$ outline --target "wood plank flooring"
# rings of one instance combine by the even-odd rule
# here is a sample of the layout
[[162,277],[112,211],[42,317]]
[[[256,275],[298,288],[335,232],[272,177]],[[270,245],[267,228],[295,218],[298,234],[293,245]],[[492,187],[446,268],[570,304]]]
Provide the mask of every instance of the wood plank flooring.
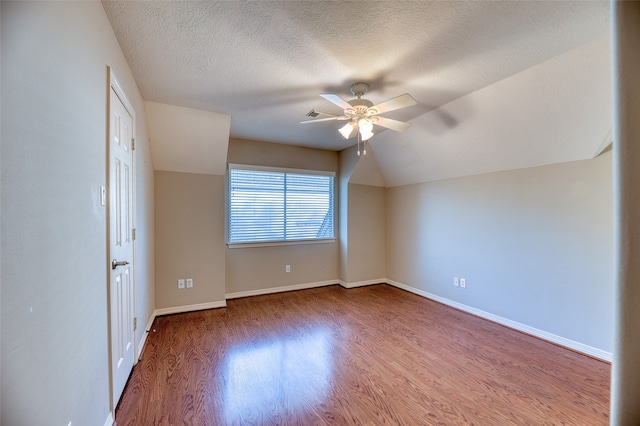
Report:
[[117,425],[466,425],[608,425],[610,365],[387,285],[380,285],[351,289],[336,286],[231,300],[226,308],[156,317],[140,362],[135,367],[116,412]]

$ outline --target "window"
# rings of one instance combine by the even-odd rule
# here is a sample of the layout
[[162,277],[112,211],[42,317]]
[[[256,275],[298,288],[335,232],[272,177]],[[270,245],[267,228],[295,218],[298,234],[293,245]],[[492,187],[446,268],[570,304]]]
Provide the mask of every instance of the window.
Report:
[[326,172],[255,167],[229,164],[228,243],[269,243],[276,242],[334,240],[334,172]]

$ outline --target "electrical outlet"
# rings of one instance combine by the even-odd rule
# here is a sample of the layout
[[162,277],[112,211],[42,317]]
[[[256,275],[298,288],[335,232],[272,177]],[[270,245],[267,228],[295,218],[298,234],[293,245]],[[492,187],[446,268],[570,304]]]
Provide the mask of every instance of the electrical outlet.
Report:
[[193,288],[193,279],[189,278],[190,279],[186,279],[186,288]]
[[185,280],[183,279],[179,279],[178,282],[178,289],[184,289],[185,287]]
[[459,287],[460,283],[459,285],[459,279],[458,277],[454,277],[454,285],[455,287]]
[[460,278],[460,287],[462,288],[466,288],[466,279],[464,278]]
[[285,270],[285,272],[289,273],[291,270],[291,269],[290,265],[286,265]]

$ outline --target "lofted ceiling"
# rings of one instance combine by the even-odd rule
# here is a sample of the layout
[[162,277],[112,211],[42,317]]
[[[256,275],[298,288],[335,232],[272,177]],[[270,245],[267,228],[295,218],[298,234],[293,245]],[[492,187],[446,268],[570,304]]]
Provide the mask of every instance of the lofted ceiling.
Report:
[[[370,150],[372,157],[355,176],[357,183],[392,186],[594,157],[610,129],[609,1],[491,1],[400,2],[396,1],[102,1],[144,99],[152,105],[160,104],[215,113],[218,123],[226,121],[219,114],[230,116],[230,124],[223,136],[341,151],[356,142],[339,137],[340,122],[298,124],[312,108],[339,114],[341,109],[317,95],[330,92],[351,100],[350,84],[359,80],[371,85],[366,97],[375,103],[409,92],[419,104],[384,115],[413,124],[404,134],[375,127]],[[201,166],[203,140],[194,146],[194,171],[208,168]],[[154,145],[154,130],[149,130],[155,157],[172,157]],[[189,171],[189,159],[182,158],[181,171]]]

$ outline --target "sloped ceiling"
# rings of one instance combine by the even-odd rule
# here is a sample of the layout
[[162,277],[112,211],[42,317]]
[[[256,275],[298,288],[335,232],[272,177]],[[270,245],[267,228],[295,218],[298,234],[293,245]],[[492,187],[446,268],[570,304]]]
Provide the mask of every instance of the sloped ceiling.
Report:
[[587,44],[463,97],[412,120],[412,130],[401,134],[387,132],[371,139],[370,150],[378,161],[386,186],[393,186],[578,160],[594,158],[609,141],[612,122],[610,55],[609,39],[605,37]]
[[224,175],[226,171],[226,161],[229,136],[229,127],[230,119],[229,115],[145,101],[145,109],[149,130],[149,135],[153,161],[155,170],[159,170],[190,173]]
[[[609,81],[598,68],[610,62],[606,37],[609,25],[608,1],[524,2],[390,2],[279,1],[259,2],[195,1],[115,1],[102,2],[145,100],[158,103],[230,115],[230,137],[291,144],[340,151],[354,143],[340,139],[337,122],[298,124],[312,108],[340,114],[339,109],[317,95],[329,92],[350,100],[349,85],[357,80],[371,84],[367,98],[376,103],[406,92],[414,95],[419,105],[387,114],[391,118],[412,122],[412,127],[403,134],[376,128],[370,151],[373,159],[354,172],[354,180],[389,186],[585,158],[587,152],[597,150],[608,129],[602,130]],[[597,86],[595,96],[587,96]],[[593,55],[600,55],[600,65]]]

